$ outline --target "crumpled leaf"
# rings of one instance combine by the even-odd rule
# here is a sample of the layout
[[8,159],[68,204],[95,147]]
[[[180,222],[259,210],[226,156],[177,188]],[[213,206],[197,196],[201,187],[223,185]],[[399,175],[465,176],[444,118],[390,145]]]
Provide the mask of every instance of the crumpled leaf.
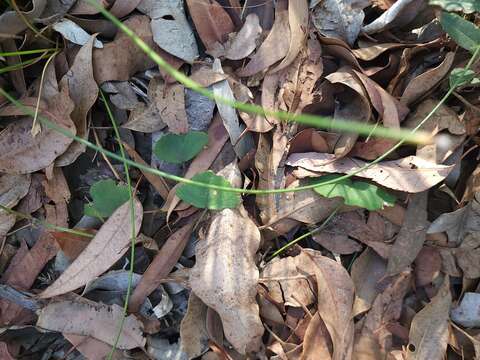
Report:
[[314,189],[314,191],[321,195],[329,198],[336,197],[342,197],[346,205],[357,206],[364,208],[371,211],[381,209],[385,206],[393,206],[395,202],[395,197],[382,189],[370,183],[359,181],[353,181],[350,179],[346,179],[330,184],[323,185],[321,184],[341,177],[341,175],[333,175],[326,175],[314,180],[314,183],[319,184]]
[[[238,193],[229,192],[205,188],[193,185],[194,184],[181,184],[176,190],[176,195],[182,200],[199,208],[204,208],[212,210],[219,210],[229,208],[236,208],[240,202],[240,197]],[[211,170],[194,175],[191,180],[203,183],[226,187],[232,187],[226,179],[221,176],[217,176]]]
[[361,29],[364,18],[363,8],[370,4],[364,1],[350,0],[312,0],[310,6],[313,10],[312,19],[314,25],[321,34],[329,37],[338,38],[347,42],[348,44],[353,45]]
[[470,328],[476,328],[480,327],[480,293],[466,292],[463,297],[459,305],[451,311],[451,319],[456,323],[462,326]]
[[[72,43],[83,46],[87,44],[91,38],[90,34],[89,34],[78,25],[74,22],[68,19],[62,19],[62,20],[53,25],[53,29],[62,34],[64,38]],[[103,48],[102,42],[95,38],[93,46],[96,48]]]
[[151,27],[153,35],[153,39],[158,46],[169,53],[183,60],[188,63],[192,64],[199,55],[197,44],[192,30],[186,18],[182,0],[166,1],[162,1],[142,0],[136,9],[152,18]]
[[427,218],[427,190],[425,192],[413,195],[407,209],[404,221],[390,253],[387,269],[387,274],[392,275],[397,274],[405,270],[415,259],[422,248],[426,237],[426,230],[428,225]]
[[[68,86],[70,97],[74,104],[74,108],[70,116],[76,127],[77,131],[77,136],[81,137],[85,139],[88,135],[87,122],[87,115],[90,109],[96,101],[98,94],[98,87],[93,76],[92,53],[92,46],[96,36],[91,36],[87,42],[79,51],[76,56],[73,64],[69,70],[64,76],[61,81],[61,86]],[[56,166],[65,166],[71,164],[77,159],[79,155],[85,151],[86,146],[76,141],[69,146],[66,152],[57,158],[55,162]]]
[[[91,336],[110,345],[114,344],[120,321],[123,316],[123,308],[115,304],[109,305],[93,303],[89,301],[81,300],[83,301],[66,301],[52,302],[40,310],[36,326],[44,329],[72,334]],[[132,349],[138,347],[143,347],[146,341],[143,335],[142,324],[134,315],[130,315],[125,318],[122,329],[120,339],[117,345],[118,349]]]
[[449,316],[452,299],[450,288],[449,276],[446,276],[442,285],[438,291],[437,295],[421,310],[414,317],[411,324],[409,336],[409,344],[407,347],[407,360],[440,360],[444,358],[448,343],[449,329]]
[[206,133],[198,131],[191,131],[183,135],[167,134],[161,137],[155,144],[153,151],[154,153],[159,159],[173,163],[180,164],[193,158],[208,144],[208,136]]
[[190,273],[190,282],[193,292],[207,305],[215,310],[222,320],[225,336],[238,352],[244,354],[249,351],[255,351],[259,349],[264,328],[259,316],[259,308],[255,299],[259,273],[255,263],[255,254],[260,244],[261,236],[254,222],[249,217],[241,207],[240,209],[226,209],[213,215],[205,239],[197,244],[196,253],[196,262]]
[[[414,193],[425,191],[442,181],[450,172],[453,168],[453,166],[433,164],[415,156],[410,156],[397,160],[387,161],[376,164],[363,171],[355,174],[355,176],[371,179],[379,184],[392,189]],[[366,164],[366,162],[346,157],[336,160],[334,154],[306,153],[291,154],[287,160],[287,165],[300,167],[309,171],[305,173],[298,172],[297,175],[301,177],[308,176],[318,176],[320,172],[335,173],[349,173],[355,171]]]
[[101,217],[103,218],[108,217],[113,214],[114,211],[129,199],[128,187],[125,185],[117,185],[114,180],[109,179],[107,180],[100,180],[92,185],[89,191],[93,201],[91,204],[86,204],[84,209],[85,215]]
[[274,64],[285,57],[289,50],[289,45],[290,31],[288,19],[287,0],[281,0],[276,3],[275,17],[275,21],[272,28],[260,47],[246,66],[238,71],[237,74],[242,77],[245,77],[254,75]]
[[[34,137],[31,135],[32,123],[32,117],[23,117],[9,124],[0,134],[0,152],[2,155],[0,159],[0,171],[8,173],[31,173],[45,168],[53,163],[55,159],[67,149],[73,140],[60,134],[56,131],[47,127],[43,127],[41,132]],[[76,133],[76,129],[69,115],[73,109],[73,104],[68,95],[68,91],[65,87],[62,92],[53,98],[48,110],[41,106],[39,113],[51,121],[74,134]],[[23,110],[19,109],[14,106],[3,107],[2,115],[24,115]],[[26,106],[34,111],[33,101],[30,101]]]
[[[44,290],[39,296],[42,298],[48,298],[72,291],[86,284],[106,271],[128,251],[131,240],[132,233],[132,229],[130,209],[130,203],[127,202],[116,210],[112,215],[102,226],[84,250],[60,276],[56,281]],[[141,203],[135,198],[135,226],[136,234],[139,233],[143,217],[143,209]]]
[[253,13],[247,16],[244,23],[242,27],[235,37],[232,41],[225,54],[225,58],[232,60],[239,60],[243,59],[252,53],[255,49],[257,44],[256,43],[262,33],[262,29],[258,16]]
[[456,14],[451,13],[443,12],[440,18],[440,22],[443,28],[455,41],[458,45],[472,52],[473,53],[480,43],[480,28],[473,23],[464,19],[460,16]]

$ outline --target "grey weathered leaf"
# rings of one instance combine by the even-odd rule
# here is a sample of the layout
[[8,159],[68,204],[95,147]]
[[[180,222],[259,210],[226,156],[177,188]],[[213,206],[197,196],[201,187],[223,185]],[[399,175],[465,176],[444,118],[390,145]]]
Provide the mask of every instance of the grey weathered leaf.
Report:
[[247,16],[243,26],[232,41],[229,48],[226,51],[225,58],[232,60],[239,60],[243,59],[249,55],[255,50],[256,46],[256,42],[262,32],[262,29],[260,25],[258,16],[253,13]]
[[[91,37],[91,35],[89,34],[78,25],[72,21],[68,19],[62,19],[62,20],[53,25],[53,29],[62,34],[65,39],[75,44],[83,46],[83,45],[87,44]],[[103,48],[102,42],[96,39],[94,41],[94,47],[99,48]]]
[[464,295],[459,305],[451,311],[451,319],[456,323],[462,326],[471,328],[475,328],[480,327],[480,293],[466,292]]
[[169,53],[191,64],[199,55],[198,49],[195,37],[191,27],[187,20],[182,0],[159,1],[151,0],[142,0],[136,9],[151,17],[151,27],[153,35],[153,39],[158,46]]

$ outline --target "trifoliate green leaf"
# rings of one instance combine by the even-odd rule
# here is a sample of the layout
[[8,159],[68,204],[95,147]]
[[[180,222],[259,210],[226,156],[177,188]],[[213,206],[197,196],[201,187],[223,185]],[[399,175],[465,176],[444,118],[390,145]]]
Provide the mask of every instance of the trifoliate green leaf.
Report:
[[100,180],[92,185],[89,191],[93,202],[89,204],[85,204],[84,209],[85,215],[104,218],[109,217],[116,209],[129,200],[129,195],[128,186],[124,185],[117,185],[114,180],[108,179],[110,180]]
[[472,84],[476,82],[478,83],[479,79],[475,77],[476,73],[472,70],[463,68],[456,68],[451,71],[449,79],[450,87],[454,87],[454,88],[465,85]]
[[477,47],[480,46],[480,28],[479,28],[471,22],[464,19],[460,16],[455,14],[443,12],[441,16],[440,22],[443,28],[452,38],[458,45],[472,52],[474,52]]
[[395,202],[395,197],[377,186],[363,181],[353,181],[350,179],[344,179],[334,183],[322,185],[324,183],[341,177],[341,175],[333,174],[320,177],[313,182],[318,184],[318,186],[314,188],[314,191],[323,196],[328,198],[337,197],[343,197],[346,205],[356,206],[371,210],[376,210],[381,209],[385,206],[393,206]]
[[[177,188],[176,193],[178,197],[184,201],[193,205],[198,208],[206,208],[212,210],[218,210],[228,208],[236,208],[240,203],[240,197],[238,193],[210,189],[190,184],[182,184]],[[195,175],[191,180],[198,182],[231,188],[231,184],[224,178],[216,175],[211,171],[207,171]]]
[[194,158],[203,148],[208,142],[208,136],[206,133],[198,131],[191,131],[186,134],[179,135],[175,134],[168,134],[161,137],[155,144],[153,152],[160,159],[172,163],[179,164]]
[[430,0],[429,5],[436,5],[442,7],[445,11],[452,12],[462,12],[466,14],[472,13],[476,11],[480,11],[480,0]]

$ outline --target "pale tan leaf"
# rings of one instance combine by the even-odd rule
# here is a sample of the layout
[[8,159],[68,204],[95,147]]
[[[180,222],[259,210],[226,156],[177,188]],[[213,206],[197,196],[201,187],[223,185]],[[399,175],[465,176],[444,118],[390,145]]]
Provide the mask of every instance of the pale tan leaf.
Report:
[[225,58],[232,60],[240,60],[248,56],[255,50],[256,46],[256,42],[262,32],[262,29],[260,25],[258,16],[255,14],[249,14],[246,18],[244,23],[241,29],[232,41],[229,48],[226,51]]
[[320,316],[318,311],[311,319],[306,330],[303,345],[303,351],[300,360],[316,360],[318,359],[327,360],[331,359],[331,348],[332,346],[328,332],[328,331]]
[[[60,276],[59,278],[39,295],[42,298],[48,298],[69,292],[83,286],[103,273],[122,257],[128,249],[131,241],[132,231],[130,208],[130,202],[126,202],[116,210],[100,229],[82,252]],[[135,198],[135,226],[136,236],[139,233],[143,217],[143,211],[142,204]]]
[[215,310],[221,317],[226,338],[238,352],[243,353],[259,349],[264,328],[259,316],[259,308],[255,298],[257,292],[256,288],[259,277],[259,273],[255,263],[255,254],[260,244],[260,233],[255,224],[242,209],[226,209],[213,215],[205,240],[198,243],[196,250],[196,262],[191,271],[190,280],[192,291],[207,305]]
[[449,331],[448,327],[449,315],[452,299],[450,288],[449,276],[445,276],[443,284],[434,298],[421,310],[416,314],[412,321],[409,336],[409,344],[407,347],[407,360],[440,360],[444,359],[448,341]]
[[[393,189],[413,193],[417,193],[427,190],[445,179],[452,170],[454,165],[437,165],[422,159],[415,156],[409,156],[398,160],[386,161],[372,166],[367,169],[355,174],[357,176],[370,179],[381,185]],[[350,173],[357,170],[366,164],[366,162],[346,157],[336,160],[334,155],[330,154],[308,153],[300,153],[290,155],[287,161],[287,165],[300,167],[309,171],[305,172],[297,172],[296,174],[301,177],[310,176],[320,176],[320,174],[315,175],[313,172],[318,173],[322,172],[333,173]]]
[[[111,305],[98,304],[89,302],[60,301],[58,302],[52,302],[40,310],[38,319],[36,325],[41,328],[64,333],[77,335],[90,336],[111,345],[115,344],[115,339],[120,321],[123,316],[123,308],[115,304]],[[143,335],[141,322],[133,315],[129,315],[125,319],[122,329],[120,339],[117,345],[118,349],[131,349],[144,346],[146,341]]]

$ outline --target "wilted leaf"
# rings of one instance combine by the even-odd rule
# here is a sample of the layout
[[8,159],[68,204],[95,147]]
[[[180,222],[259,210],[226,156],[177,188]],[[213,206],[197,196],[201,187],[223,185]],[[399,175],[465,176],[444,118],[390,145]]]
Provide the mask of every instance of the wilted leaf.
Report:
[[[98,304],[84,301],[61,301],[57,302],[52,302],[40,310],[36,326],[44,329],[66,333],[93,337],[110,345],[114,344],[120,321],[123,316],[123,308],[115,304],[111,305]],[[125,319],[122,329],[120,339],[117,345],[118,349],[131,349],[144,346],[145,342],[143,335],[141,322],[136,319],[134,315],[129,315]]]
[[329,198],[336,197],[342,197],[346,205],[357,206],[371,210],[371,211],[381,209],[385,206],[392,206],[395,202],[395,197],[382,189],[370,183],[359,181],[353,181],[350,179],[344,179],[331,184],[322,185],[322,183],[334,180],[340,178],[342,175],[335,175],[326,175],[314,180],[314,183],[319,184],[313,190],[321,195]]
[[458,45],[472,52],[480,45],[480,28],[479,28],[471,22],[464,19],[460,16],[456,14],[449,13],[443,12],[440,19],[440,22],[443,28],[455,41]]
[[[127,202],[116,210],[108,220],[103,225],[85,249],[65,271],[60,276],[57,280],[43,291],[39,296],[42,298],[48,298],[72,291],[86,284],[106,271],[117,261],[123,256],[128,249],[131,241],[132,231],[130,208],[130,203]],[[135,199],[135,226],[136,234],[140,233],[139,232],[143,217],[143,209],[141,203]]]
[[153,39],[158,46],[169,53],[191,64],[199,56],[197,44],[192,30],[186,18],[182,0],[166,1],[162,1],[142,0],[137,7],[138,10],[147,15],[152,19],[151,23],[151,27],[153,35]]
[[259,349],[264,328],[259,316],[259,309],[255,299],[259,274],[255,262],[255,254],[260,244],[261,236],[255,224],[242,209],[234,210],[226,209],[218,213],[214,214],[205,239],[197,244],[196,253],[196,262],[190,273],[190,282],[193,292],[207,305],[212,308],[220,315],[226,337],[238,352],[243,354],[248,351],[255,351]]
[[93,184],[90,189],[90,194],[93,200],[91,204],[86,204],[84,209],[85,215],[106,218],[113,214],[114,211],[129,199],[129,193],[127,185],[117,185],[114,180],[108,179],[110,180],[101,180]]
[[167,134],[161,137],[155,144],[153,152],[160,159],[169,162],[179,164],[192,159],[208,144],[208,136],[206,133],[198,131],[191,131],[183,135]]
[[[212,210],[217,210],[229,208],[234,208],[238,206],[240,202],[240,197],[238,193],[229,192],[205,188],[189,184],[183,184],[177,188],[176,195],[182,200],[199,208],[206,208]],[[215,175],[212,171],[207,171],[193,176],[191,180],[203,183],[225,187],[231,187],[230,183],[227,180],[220,176]]]
[[[381,162],[372,166],[367,169],[355,174],[355,176],[371,179],[381,185],[392,189],[414,193],[425,191],[442,181],[450,172],[454,166],[440,165],[436,165],[415,156],[410,156],[397,160]],[[290,154],[286,165],[303,168],[309,171],[301,173],[300,169],[297,174],[301,177],[310,176],[318,176],[320,172],[335,173],[345,173],[356,172],[360,167],[364,166],[366,162],[346,157],[336,160],[334,155],[330,154],[308,153]]]
[[480,326],[480,293],[467,292],[464,295],[459,305],[451,311],[451,319],[456,323],[462,326],[470,328],[476,328]]
[[444,358],[448,342],[449,331],[448,324],[450,309],[452,301],[449,278],[446,276],[442,285],[438,291],[437,295],[421,310],[414,317],[411,324],[409,338],[409,344],[407,347],[407,360],[441,360]]
[[[65,39],[73,43],[81,46],[86,45],[89,41],[91,37],[88,33],[75,23],[68,19],[62,19],[62,20],[53,25],[53,29],[62,34]],[[94,46],[97,48],[103,48],[103,43],[96,39],[94,41]]]
[[405,215],[405,219],[399,233],[391,250],[387,268],[387,274],[392,275],[397,274],[405,270],[415,259],[422,248],[426,237],[426,230],[428,225],[427,218],[427,192],[413,195],[409,204]]

